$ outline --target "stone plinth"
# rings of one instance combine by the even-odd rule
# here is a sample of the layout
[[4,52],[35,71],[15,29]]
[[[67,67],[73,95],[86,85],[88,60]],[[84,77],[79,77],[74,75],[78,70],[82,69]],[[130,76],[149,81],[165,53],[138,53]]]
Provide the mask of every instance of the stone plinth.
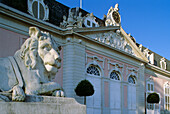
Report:
[[3,114],[86,114],[86,106],[81,104],[77,103],[74,98],[66,98],[46,96],[27,96],[25,102],[0,102],[0,113]]

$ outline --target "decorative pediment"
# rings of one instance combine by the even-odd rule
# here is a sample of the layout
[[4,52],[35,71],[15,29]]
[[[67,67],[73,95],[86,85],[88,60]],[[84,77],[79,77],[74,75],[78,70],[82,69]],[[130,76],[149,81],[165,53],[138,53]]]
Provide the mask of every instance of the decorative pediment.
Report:
[[147,81],[152,82],[153,82],[153,79],[151,75],[147,80]]
[[169,87],[169,82],[167,82],[169,81],[165,82],[164,86],[167,87]]
[[94,34],[90,35],[86,35],[88,36],[95,40],[96,40],[105,44],[110,45],[110,46],[118,49],[130,54],[134,55],[132,48],[127,42],[123,36],[121,35],[120,30],[116,30],[116,33],[112,31],[107,32],[103,33]]

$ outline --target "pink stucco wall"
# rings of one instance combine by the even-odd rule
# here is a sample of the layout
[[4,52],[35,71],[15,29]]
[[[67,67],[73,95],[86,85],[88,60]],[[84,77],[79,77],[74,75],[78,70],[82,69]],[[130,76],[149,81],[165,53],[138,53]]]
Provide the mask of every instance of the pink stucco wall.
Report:
[[106,80],[104,83],[104,91],[105,95],[104,98],[105,100],[104,99],[105,103],[105,107],[109,107],[109,84]]
[[0,57],[2,57],[13,56],[15,52],[19,49],[20,49],[20,47],[25,40],[27,37],[28,39],[28,36],[22,35],[8,30],[1,28],[0,29]]
[[[100,66],[103,67],[103,64],[104,61],[104,64],[104,68],[102,68],[102,69],[104,73],[104,77],[109,77],[109,73],[111,69],[112,71],[113,65],[109,64],[109,69],[108,66],[108,61],[110,61],[112,63],[117,63],[122,66],[123,66],[123,68],[119,68],[119,69],[122,74],[121,79],[122,77],[124,81],[127,81],[127,78],[128,74],[132,71],[127,70],[128,67],[128,69],[133,68],[137,70],[138,70],[138,68],[129,64],[122,62],[106,56],[102,55],[99,54],[88,50],[86,50],[87,55],[90,56],[97,56],[99,59],[104,60],[102,61],[97,61]],[[93,58],[88,58],[87,56],[87,61],[86,65],[94,60],[91,59]],[[137,73],[136,74],[137,76]]]
[[124,86],[124,107],[127,108],[127,86]]
[[160,104],[161,102],[161,110],[164,110],[164,85],[166,82],[170,83],[170,81],[165,80],[167,79],[163,79],[159,77],[158,77],[145,73],[145,76],[146,80],[151,76],[153,78],[154,86],[154,90],[155,92],[160,94],[161,99]]

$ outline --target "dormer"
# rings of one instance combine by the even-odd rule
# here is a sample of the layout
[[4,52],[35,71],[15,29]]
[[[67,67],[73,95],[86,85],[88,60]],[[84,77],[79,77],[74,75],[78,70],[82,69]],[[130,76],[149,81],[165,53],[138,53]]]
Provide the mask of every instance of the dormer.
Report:
[[27,1],[28,5],[28,12],[34,17],[38,19],[44,20],[48,20],[49,16],[49,9],[47,5],[45,5],[43,0],[29,0]]
[[143,52],[145,56],[146,58],[147,56],[147,60],[148,59],[150,64],[154,64],[154,53],[151,53],[147,47]]
[[84,20],[84,23],[85,27],[99,27],[99,25],[97,21],[96,23],[96,19],[93,14],[92,12],[91,14],[87,14],[87,15]]
[[160,63],[160,67],[165,70],[166,70],[166,62],[164,56],[162,59],[161,57]]

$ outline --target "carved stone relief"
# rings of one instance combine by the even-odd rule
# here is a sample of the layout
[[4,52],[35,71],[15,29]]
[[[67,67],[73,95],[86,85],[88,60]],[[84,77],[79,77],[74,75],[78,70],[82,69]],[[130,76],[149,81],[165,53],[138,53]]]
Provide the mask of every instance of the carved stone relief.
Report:
[[116,30],[116,33],[112,31],[103,33],[101,33],[93,35],[87,35],[93,39],[103,43],[109,45],[118,49],[126,52],[130,54],[134,55],[132,48],[126,41],[124,37],[121,35],[120,30]]
[[118,64],[120,63],[113,63],[108,60],[108,71],[110,68],[111,70],[110,65],[112,65],[114,70],[120,72],[121,70],[119,69],[121,69],[125,66]]
[[127,76],[127,80],[129,76],[131,76],[135,78],[137,81],[138,75],[138,70],[132,67],[132,68],[127,67],[126,70],[126,74],[128,77]]
[[86,55],[86,64],[87,62],[87,58],[91,58],[92,60],[92,64],[97,65],[98,64],[97,61],[102,62],[103,62],[103,66],[102,66],[104,69],[104,59],[106,58],[100,59],[99,57],[95,56],[89,56],[87,53]]

